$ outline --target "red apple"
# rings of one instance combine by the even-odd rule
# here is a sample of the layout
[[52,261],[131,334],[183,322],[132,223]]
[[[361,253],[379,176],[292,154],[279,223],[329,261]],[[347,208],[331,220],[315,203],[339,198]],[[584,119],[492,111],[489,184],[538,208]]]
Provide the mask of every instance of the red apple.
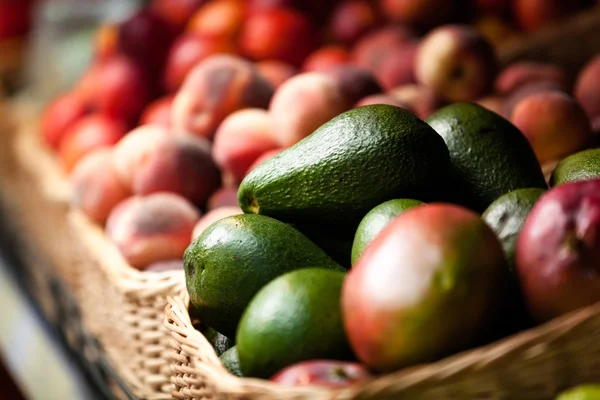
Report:
[[399,48],[416,41],[416,34],[413,30],[402,25],[393,25],[384,27],[373,31],[365,35],[356,42],[351,52],[351,57],[358,66],[374,71],[378,69],[382,63],[388,56],[391,48]]
[[415,66],[415,74],[418,82],[429,87],[438,95],[446,100],[451,102],[472,101],[486,94],[491,90],[498,68],[498,63],[494,49],[482,36],[471,27],[459,25],[448,25],[433,30],[422,40],[417,56]]
[[98,112],[113,118],[125,121],[130,124],[134,124],[150,100],[150,90],[147,76],[142,68],[133,60],[124,56],[116,56],[101,60],[98,60],[82,78],[77,89],[78,93]]
[[233,40],[238,36],[241,27],[246,17],[246,10],[244,6],[244,2],[235,0],[222,0],[218,1],[209,2],[200,8],[194,15],[190,21],[188,27],[188,31],[198,35],[216,37]]
[[67,131],[60,145],[59,151],[63,166],[67,171],[71,171],[74,166],[83,156],[92,151],[101,147],[112,146],[118,142],[127,132],[125,125],[118,121],[100,114],[93,114],[82,118]]
[[366,32],[375,26],[379,20],[376,8],[371,1],[361,0],[345,0],[337,4],[332,13],[329,24],[332,35],[337,41],[348,45],[352,44]]
[[342,388],[350,386],[356,383],[370,378],[371,375],[363,365],[357,363],[323,360],[316,360],[297,363],[282,370],[272,377],[270,380],[284,386],[295,386],[314,385],[332,388]]
[[567,16],[580,8],[582,4],[582,0],[571,0],[567,1],[561,0],[512,0],[512,8],[513,14],[518,24],[525,30],[530,32],[535,31],[556,21]]
[[235,53],[235,48],[232,42],[227,38],[207,36],[201,36],[189,33],[180,36],[174,43],[168,56],[165,69],[164,82],[165,88],[170,92],[175,92],[180,88],[188,74],[196,65],[208,57],[215,54],[230,54]]
[[320,72],[336,66],[345,65],[351,61],[349,52],[344,47],[336,45],[329,45],[320,48],[311,53],[304,61],[302,68],[302,72]]
[[41,119],[41,134],[44,141],[54,149],[58,149],[63,137],[70,128],[88,113],[88,106],[77,93],[71,92],[56,97],[45,109]]
[[291,9],[280,8],[266,11],[257,12],[249,15],[242,27],[238,43],[241,53],[251,59],[259,61],[269,59],[279,60],[299,67],[304,60],[318,45],[318,37],[316,29],[305,15]]
[[207,0],[153,0],[150,5],[150,9],[155,13],[170,23],[175,31],[179,32],[183,30],[194,12],[207,2]]
[[597,119],[600,115],[600,55],[597,55],[588,62],[579,73],[575,86],[574,95],[591,119]]
[[147,106],[140,119],[140,125],[158,124],[167,128],[171,127],[171,116],[174,99],[174,95],[170,95],[156,100]]
[[539,199],[527,219],[517,242],[516,255],[516,265],[527,303],[532,314],[540,323],[564,314],[600,301],[600,276],[598,272],[600,265],[600,179],[562,184],[552,189]]

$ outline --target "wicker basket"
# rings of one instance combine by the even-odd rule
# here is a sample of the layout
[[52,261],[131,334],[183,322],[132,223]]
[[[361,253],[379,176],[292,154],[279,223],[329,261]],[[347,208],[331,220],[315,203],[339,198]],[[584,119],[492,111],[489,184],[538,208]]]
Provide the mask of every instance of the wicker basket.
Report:
[[[26,253],[35,248],[35,258],[47,261],[72,292],[79,304],[84,328],[97,337],[110,363],[139,399],[171,399],[170,369],[166,355],[168,334],[163,325],[167,297],[178,294],[185,286],[183,271],[171,271],[159,273],[142,273],[128,266],[116,247],[108,241],[102,229],[78,211],[69,207],[69,185],[54,156],[41,143],[37,134],[37,111],[26,103],[13,103],[0,116],[3,122],[14,120],[12,128],[1,130],[0,155],[0,180],[2,187],[0,198],[12,215],[16,226],[28,243]],[[53,299],[34,296],[38,302],[50,303]]]
[[234,399],[238,400],[350,400],[403,400],[462,400],[471,399],[550,400],[567,387],[600,380],[600,304],[581,310],[488,346],[468,351],[432,364],[414,367],[342,390],[332,390],[316,387],[286,388],[264,380],[234,377],[224,368],[209,342],[194,328],[188,312],[189,296],[185,291],[178,296],[170,298],[166,311],[165,325],[172,336],[171,344],[174,350],[170,354],[173,372],[172,381],[176,388],[172,396],[177,399],[194,400]]

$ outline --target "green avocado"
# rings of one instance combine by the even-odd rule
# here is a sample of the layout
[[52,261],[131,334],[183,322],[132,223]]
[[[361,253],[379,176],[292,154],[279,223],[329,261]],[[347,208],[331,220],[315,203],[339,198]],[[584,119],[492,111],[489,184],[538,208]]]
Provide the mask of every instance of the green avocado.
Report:
[[511,191],[522,188],[548,188],[538,161],[526,137],[512,124],[501,116],[474,103],[455,103],[439,110],[430,116],[427,121],[445,141],[450,153],[452,168],[452,185],[454,189],[453,201],[481,213],[497,198]]
[[359,107],[341,114],[323,125],[306,138],[260,165],[248,174],[242,182],[238,192],[239,203],[244,212],[266,215],[291,223],[305,223],[311,221],[316,224],[336,223],[355,228],[367,212],[380,203],[395,198],[415,198],[425,201],[439,198],[440,187],[445,180],[450,166],[449,154],[444,142],[431,127],[411,113],[399,107],[381,104]]
[[217,355],[219,356],[223,353],[229,349],[234,346],[234,341],[231,339],[221,334],[212,328],[206,328],[202,332],[206,339],[210,342],[214,349]]
[[227,337],[234,337],[239,320],[244,310],[251,299],[263,286],[276,277],[290,271],[315,265],[341,271],[346,271],[316,245],[301,233],[289,225],[266,216],[250,214],[243,214],[224,218],[212,224],[187,248],[184,254],[184,266],[187,286],[191,302],[190,312],[204,324],[213,328]]
[[596,384],[587,384],[574,387],[560,394],[555,400],[600,400],[600,385]]
[[562,160],[553,171],[550,182],[551,186],[556,186],[561,184],[570,182],[600,178],[600,149],[591,149],[582,151],[569,156]]
[[284,368],[301,361],[322,359],[337,360],[354,360],[344,329],[341,308],[341,292],[346,273],[318,268],[307,268],[287,273],[273,280],[259,291],[247,307],[240,322],[236,337],[241,369],[245,376],[252,377],[269,378]]
[[237,346],[233,346],[222,354],[220,355],[220,359],[224,367],[232,374],[239,377],[243,377],[240,367],[239,357],[238,353]]
[[367,246],[394,218],[408,209],[425,204],[419,200],[405,199],[394,199],[383,203],[377,206],[367,213],[359,225],[355,235],[352,250],[352,264],[354,264]]

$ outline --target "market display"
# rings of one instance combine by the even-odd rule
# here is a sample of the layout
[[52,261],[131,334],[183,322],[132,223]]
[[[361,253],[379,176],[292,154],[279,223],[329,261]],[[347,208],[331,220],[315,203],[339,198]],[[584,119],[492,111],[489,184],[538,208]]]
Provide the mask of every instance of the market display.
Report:
[[591,59],[575,75],[562,66],[528,59],[501,65],[498,48],[580,11],[599,12],[590,1],[402,0],[320,2],[316,1],[155,0],[124,22],[103,26],[96,35],[94,61],[73,89],[56,97],[44,110],[38,135],[59,161],[71,184],[71,204],[102,228],[129,266],[147,274],[181,271],[190,297],[189,316],[233,376],[265,379],[284,386],[318,385],[341,389],[408,367],[431,362],[505,338],[598,302],[600,293],[600,54]]

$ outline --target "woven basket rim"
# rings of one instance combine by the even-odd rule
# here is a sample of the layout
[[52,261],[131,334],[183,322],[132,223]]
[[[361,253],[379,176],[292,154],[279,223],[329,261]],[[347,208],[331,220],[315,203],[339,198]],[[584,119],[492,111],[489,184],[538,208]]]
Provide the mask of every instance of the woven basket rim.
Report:
[[166,316],[163,323],[175,341],[189,353],[202,355],[207,361],[192,361],[192,366],[210,378],[216,392],[231,395],[253,392],[271,395],[284,394],[286,399],[293,398],[295,393],[300,398],[304,395],[311,395],[305,398],[351,399],[362,393],[375,393],[391,387],[398,390],[406,390],[437,381],[446,380],[458,375],[483,368],[508,354],[517,353],[532,357],[545,351],[545,343],[569,334],[571,330],[600,314],[600,303],[572,312],[532,328],[483,346],[466,350],[450,356],[436,362],[414,366],[389,374],[378,376],[345,389],[329,389],[315,386],[297,387],[283,387],[267,380],[252,378],[239,378],[229,373],[221,363],[212,346],[202,334],[194,328],[188,311],[189,303],[189,293],[184,289],[178,296],[168,297],[168,303],[165,309]]

